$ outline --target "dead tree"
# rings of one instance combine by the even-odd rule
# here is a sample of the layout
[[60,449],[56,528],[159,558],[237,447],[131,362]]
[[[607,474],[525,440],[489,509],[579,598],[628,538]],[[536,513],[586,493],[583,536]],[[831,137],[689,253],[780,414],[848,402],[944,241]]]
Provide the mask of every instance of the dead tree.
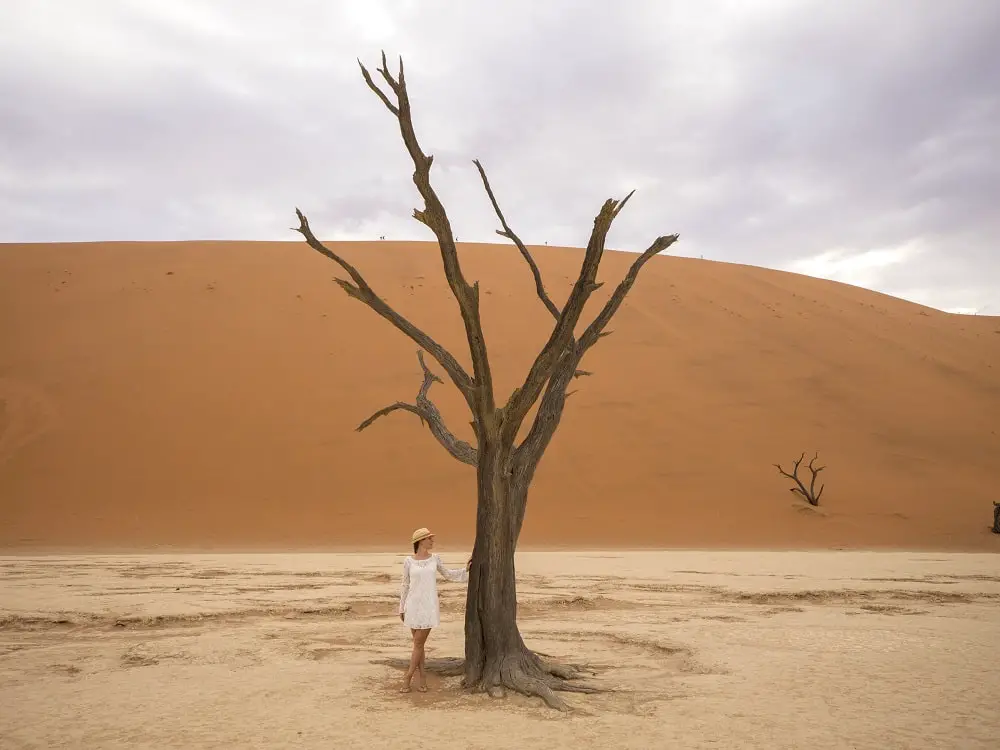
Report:
[[1000,502],[994,501],[994,518],[992,528],[992,532],[996,534],[1000,534]]
[[805,455],[804,451],[799,459],[794,462],[793,467],[793,472],[790,474],[783,470],[780,464],[773,464],[782,475],[792,480],[796,483],[796,487],[790,488],[790,491],[799,495],[804,499],[812,506],[818,506],[825,484],[821,486],[817,494],[815,488],[816,483],[819,473],[825,469],[825,466],[815,467],[814,464],[818,457],[818,451],[814,456],[807,466],[812,476],[808,490],[798,476],[798,470]]
[[[480,161],[473,161],[501,226],[496,233],[514,243],[531,272],[538,297],[555,322],[550,334],[519,386],[500,404],[497,399],[480,314],[479,282],[469,283],[463,273],[450,221],[429,177],[434,157],[423,152],[415,134],[402,60],[395,75],[389,73],[384,52],[377,72],[385,84],[377,83],[359,60],[365,83],[397,120],[404,145],[414,165],[413,181],[425,205],[413,211],[413,217],[431,230],[437,241],[445,275],[463,321],[473,368],[469,374],[454,355],[390,306],[349,262],[321,243],[314,235],[304,214],[296,208],[300,231],[311,248],[338,264],[348,277],[336,281],[348,295],[371,308],[433,358],[462,395],[472,415],[475,446],[457,439],[444,423],[441,414],[429,399],[428,390],[437,379],[418,352],[424,378],[414,404],[399,402],[378,411],[356,428],[361,431],[381,416],[397,410],[416,414],[452,457],[477,469],[477,518],[465,617],[465,657],[459,668],[465,689],[500,696],[508,689],[540,697],[553,708],[567,706],[553,691],[594,692],[593,687],[573,682],[581,674],[573,668],[547,663],[525,645],[517,626],[514,553],[525,515],[528,491],[540,461],[561,420],[571,381],[586,373],[578,368],[585,354],[610,331],[606,330],[646,263],[677,240],[677,235],[658,236],[635,260],[606,303],[578,337],[576,333],[587,300],[602,286],[596,279],[610,228],[633,193],[620,200],[608,199],[597,214],[576,280],[565,302],[558,306],[547,293],[539,270],[528,249],[507,222]],[[525,437],[517,441],[522,424],[528,427]],[[536,415],[527,423],[529,412],[537,403]]]

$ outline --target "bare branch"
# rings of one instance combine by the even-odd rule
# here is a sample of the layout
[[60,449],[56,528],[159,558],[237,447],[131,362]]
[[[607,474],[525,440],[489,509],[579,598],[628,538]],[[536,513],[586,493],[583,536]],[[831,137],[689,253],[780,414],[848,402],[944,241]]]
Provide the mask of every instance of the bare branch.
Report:
[[805,453],[803,452],[800,456],[793,464],[793,470],[791,474],[787,472],[778,464],[774,464],[780,474],[789,479],[793,480],[797,486],[790,489],[793,494],[798,494],[812,506],[817,506],[825,488],[825,484],[821,486],[818,494],[815,493],[815,486],[818,474],[826,468],[825,466],[815,467],[814,464],[818,457],[818,451],[814,456],[807,466],[812,474],[812,478],[808,490],[798,476],[798,471],[801,464],[804,459]]
[[634,284],[642,268],[650,259],[671,246],[678,238],[678,234],[658,237],[633,263],[629,270],[599,314],[595,318],[580,338],[580,346],[584,352],[594,345],[604,335],[604,329],[616,313]]
[[350,276],[354,283],[339,278],[335,280],[349,296],[364,303],[406,335],[438,361],[448,374],[452,381],[468,401],[473,397],[474,385],[472,379],[453,355],[428,335],[397,312],[375,293],[357,269],[346,260],[335,253],[318,240],[311,231],[307,218],[300,210],[295,209],[301,225],[294,230],[301,233],[310,247],[336,263]]
[[818,475],[826,466],[822,466],[817,468],[813,467],[815,462],[818,458],[818,451],[811,460],[808,466],[811,473],[811,479],[809,493],[810,497],[814,499],[810,501],[813,505],[818,505],[820,498],[825,487],[825,484],[821,486],[819,494],[815,494],[815,486]]
[[508,238],[514,243],[529,266],[535,282],[538,297],[553,316],[558,321],[560,313],[559,309],[553,302],[546,292],[538,267],[526,246],[509,226],[498,204],[482,164],[478,159],[473,162],[479,171],[485,189],[503,229],[496,231],[498,235]]
[[423,412],[415,405],[404,402],[396,402],[377,411],[361,423],[355,430],[359,432],[363,431],[378,419],[391,413],[397,410],[404,410],[417,415],[420,419],[422,424],[426,421]]
[[515,452],[515,461],[519,470],[525,472],[530,480],[539,461],[559,425],[566,401],[573,392],[567,393],[567,387],[580,371],[576,369],[582,355],[578,348],[574,347],[567,351],[557,365],[546,387],[530,430]]
[[398,96],[403,83],[403,64],[401,56],[399,59],[399,66],[396,81],[388,72],[387,62],[384,50],[381,50],[381,58],[382,66],[378,71],[393,91]]
[[[399,117],[399,110],[389,99],[386,95],[373,80],[368,71],[358,58],[358,63],[361,69],[365,82],[374,93],[378,96],[393,115]],[[384,63],[384,52],[383,54],[383,65]]]
[[[575,346],[566,351],[558,363],[549,381],[528,434],[514,452],[512,471],[518,475],[518,481],[530,484],[538,465],[560,422],[567,399],[577,391],[567,392],[567,386],[581,371],[575,369],[581,356]],[[523,504],[515,509],[514,528],[520,533],[527,504]]]
[[614,217],[612,218],[617,218],[618,214],[622,211],[627,203],[634,194],[636,189],[631,190],[623,200],[619,202],[614,212]]
[[430,371],[423,358],[423,352],[418,350],[417,355],[424,376],[414,404],[397,402],[376,412],[356,428],[358,432],[363,431],[379,418],[400,409],[417,415],[422,424],[426,423],[431,432],[441,445],[455,458],[463,463],[476,466],[478,459],[478,451],[467,442],[456,438],[445,425],[441,413],[428,396],[429,389],[434,382],[441,382],[440,378]]
[[574,343],[574,332],[587,300],[600,286],[596,281],[596,276],[605,248],[606,239],[614,220],[626,202],[608,198],[595,218],[594,225],[577,280],[574,285],[548,340],[534,361],[522,386],[514,391],[505,406],[504,439],[513,440],[530,408],[538,399],[552,374],[557,362]]
[[453,232],[444,207],[430,183],[430,173],[433,157],[423,153],[414,131],[402,59],[400,57],[397,77],[388,72],[386,56],[382,51],[382,67],[377,70],[396,97],[397,102],[394,106],[390,99],[375,83],[365,66],[359,62],[365,81],[397,119],[404,144],[414,165],[413,181],[425,203],[424,209],[415,209],[414,217],[433,231],[437,239],[447,280],[460,309],[472,358],[475,389],[466,395],[471,409],[480,422],[492,414],[495,408],[492,378],[485,339],[481,323],[477,292],[464,278],[459,260]]
[[[604,329],[616,313],[635,282],[641,269],[650,259],[670,246],[678,239],[678,234],[658,238],[634,261],[626,275],[601,311],[572,348],[577,364],[583,356],[597,341],[611,333]],[[544,449],[557,425],[568,393],[560,402],[554,394],[550,397],[550,389],[564,380],[568,384],[572,378],[590,375],[589,371],[575,370],[570,377],[553,375],[550,381],[531,432],[538,430],[541,436],[548,430],[548,434],[541,443]],[[559,415],[554,420],[550,417],[539,419],[545,408],[545,399],[549,399],[548,411],[558,410]]]

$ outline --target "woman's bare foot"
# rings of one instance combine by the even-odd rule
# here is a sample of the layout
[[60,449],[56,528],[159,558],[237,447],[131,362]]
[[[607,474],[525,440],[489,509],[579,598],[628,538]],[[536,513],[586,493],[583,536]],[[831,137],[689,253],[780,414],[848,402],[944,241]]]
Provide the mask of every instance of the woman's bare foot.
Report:
[[401,687],[399,692],[402,693],[410,693],[411,691],[411,687],[409,681],[406,681]]
[[427,687],[426,683],[421,682],[423,683],[418,684],[417,689],[419,692],[423,693],[427,692]]

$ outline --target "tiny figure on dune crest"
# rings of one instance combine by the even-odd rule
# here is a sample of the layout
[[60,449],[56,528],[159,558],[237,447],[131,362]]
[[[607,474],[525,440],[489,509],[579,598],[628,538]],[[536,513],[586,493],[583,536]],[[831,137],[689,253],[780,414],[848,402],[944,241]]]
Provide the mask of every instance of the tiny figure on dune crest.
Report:
[[399,612],[401,621],[411,630],[413,642],[410,664],[405,674],[401,692],[410,693],[412,680],[415,674],[418,678],[417,690],[423,693],[427,691],[425,668],[425,644],[432,628],[437,627],[441,621],[436,578],[438,572],[447,579],[456,582],[468,582],[471,558],[464,569],[447,569],[438,554],[433,554],[435,535],[426,528],[419,528],[412,533],[413,555],[404,559]]

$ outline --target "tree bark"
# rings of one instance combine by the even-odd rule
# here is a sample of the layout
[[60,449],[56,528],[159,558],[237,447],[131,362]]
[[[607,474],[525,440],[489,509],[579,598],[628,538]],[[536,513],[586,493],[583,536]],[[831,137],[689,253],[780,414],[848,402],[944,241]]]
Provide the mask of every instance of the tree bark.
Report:
[[524,647],[516,622],[516,588],[514,555],[515,545],[508,522],[499,507],[507,503],[506,499],[493,506],[480,510],[477,521],[477,542],[473,554],[467,598],[465,632],[465,646],[466,658],[465,683],[467,687],[485,689],[501,685],[500,668],[504,659],[521,656]]
[[572,668],[547,664],[526,646],[517,625],[516,573],[514,555],[524,515],[531,475],[516,469],[512,450],[499,442],[497,437],[480,435],[479,463],[477,468],[478,494],[476,537],[469,579],[465,617],[465,654],[463,686],[473,692],[486,692],[495,697],[503,696],[507,690],[540,697],[551,707],[565,710],[566,704],[553,691],[596,692],[595,688],[565,681],[581,676]]
[[468,687],[487,689],[494,686],[501,659],[517,652],[522,644],[516,624],[516,588],[514,558],[516,539],[510,520],[513,509],[526,503],[527,486],[513,486],[505,470],[511,457],[498,443],[486,436],[486,440],[480,439],[479,460],[477,467],[477,511],[476,534],[468,587],[466,613],[466,661],[465,682]]

